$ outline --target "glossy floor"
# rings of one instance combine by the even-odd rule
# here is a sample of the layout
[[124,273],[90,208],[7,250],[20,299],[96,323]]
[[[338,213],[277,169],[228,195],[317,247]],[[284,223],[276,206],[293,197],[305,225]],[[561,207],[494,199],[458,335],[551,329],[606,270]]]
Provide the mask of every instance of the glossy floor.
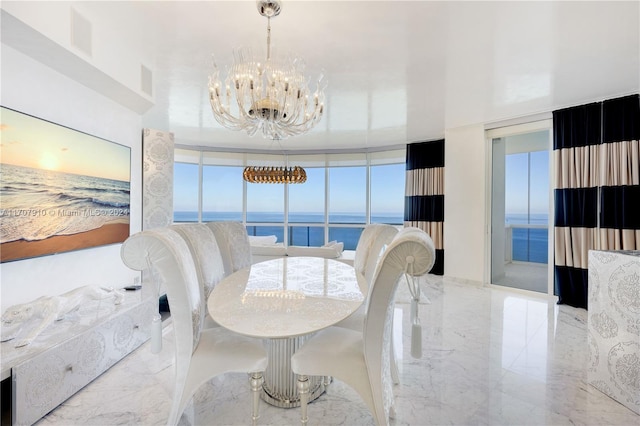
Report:
[[[430,276],[423,284],[423,297],[419,315],[421,320],[423,355],[419,360],[410,356],[409,296],[403,285],[399,288],[397,307],[403,318],[403,337],[398,348],[402,352],[401,385],[395,387],[397,414],[391,425],[569,425],[640,425],[640,416],[586,384],[587,338],[587,314],[585,310],[556,305],[554,299],[526,295],[508,289],[492,288]],[[45,417],[38,424],[91,425],[135,424],[144,425],[163,425],[168,415],[173,369],[171,364],[173,347],[171,327],[166,327],[163,352],[154,356],[146,344]],[[199,390],[180,421],[185,424],[214,425],[250,425],[249,385],[245,374],[227,374],[211,381]],[[310,425],[372,425],[372,417],[356,393],[338,381],[334,381],[327,392],[309,406]],[[259,425],[298,425],[299,410],[278,408],[262,403]]]

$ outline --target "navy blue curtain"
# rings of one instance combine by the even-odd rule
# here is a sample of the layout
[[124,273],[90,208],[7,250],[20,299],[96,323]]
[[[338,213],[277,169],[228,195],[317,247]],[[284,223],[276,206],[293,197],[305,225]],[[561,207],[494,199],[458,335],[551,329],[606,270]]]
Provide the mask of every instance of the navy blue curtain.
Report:
[[554,287],[560,303],[587,309],[588,294],[588,251],[594,249],[638,249],[640,237],[640,212],[636,206],[640,195],[638,156],[638,142],[640,130],[640,100],[638,95],[553,111],[554,152],[556,172],[555,207],[555,242]]
[[604,169],[601,173],[599,228],[601,228],[600,237],[600,248],[604,250],[640,250],[640,181],[640,94],[604,101],[602,105],[603,133],[602,162]]
[[587,304],[588,250],[595,248],[597,221],[597,148],[601,141],[601,107],[599,103],[591,104],[559,110],[553,112],[554,151],[556,170],[555,209],[554,223],[555,239],[554,288],[560,304],[568,304],[572,306],[586,308]]
[[444,139],[440,140],[407,144],[406,165],[407,176],[406,181],[404,220],[405,226],[414,226],[422,229],[430,235],[434,242],[436,250],[436,261],[430,273],[443,276],[444,270],[444,251],[443,242],[444,206]]

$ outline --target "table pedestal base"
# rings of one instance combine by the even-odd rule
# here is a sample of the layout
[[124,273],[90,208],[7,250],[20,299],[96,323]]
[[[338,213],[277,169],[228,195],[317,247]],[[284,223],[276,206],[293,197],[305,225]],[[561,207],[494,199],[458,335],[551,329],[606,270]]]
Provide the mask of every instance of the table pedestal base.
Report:
[[[272,405],[283,408],[291,408],[300,406],[300,400],[297,389],[297,378],[291,369],[291,357],[295,352],[310,336],[300,336],[292,338],[270,339],[266,341],[269,360],[269,363],[264,374],[263,392],[261,394],[261,398],[266,402]],[[325,389],[324,377],[313,376],[309,376],[310,389],[309,396],[309,402],[314,400],[324,393]]]

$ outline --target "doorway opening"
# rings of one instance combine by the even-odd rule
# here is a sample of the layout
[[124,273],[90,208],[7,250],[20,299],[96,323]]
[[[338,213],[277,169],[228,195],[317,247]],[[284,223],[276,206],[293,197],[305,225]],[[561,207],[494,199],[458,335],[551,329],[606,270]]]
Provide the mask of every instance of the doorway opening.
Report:
[[491,243],[491,256],[490,281],[492,284],[549,294],[550,290],[549,260],[550,212],[551,195],[550,184],[550,133],[548,128],[529,132],[500,136],[491,138]]

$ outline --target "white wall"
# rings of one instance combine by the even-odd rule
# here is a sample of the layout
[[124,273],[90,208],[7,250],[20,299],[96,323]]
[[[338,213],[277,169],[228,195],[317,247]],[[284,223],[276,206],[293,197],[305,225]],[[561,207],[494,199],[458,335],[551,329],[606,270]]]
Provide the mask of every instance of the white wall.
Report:
[[444,275],[446,276],[482,282],[484,278],[485,260],[485,201],[487,160],[485,150],[485,137],[484,126],[480,124],[445,130],[445,195],[444,248],[445,252],[444,265]]
[[[131,147],[131,234],[140,231],[141,225],[141,116],[134,112],[28,57],[2,43],[1,83],[0,104],[4,106],[109,140]],[[120,287],[131,283],[139,274],[127,268],[120,259],[120,244],[36,258],[0,264],[0,304],[2,311],[13,304],[26,302],[43,295],[54,295],[82,285],[94,285]]]
[[[151,69],[151,50],[143,48],[136,42],[137,38],[128,38],[115,22],[120,23],[130,18],[126,16],[113,17],[114,21],[98,19],[95,14],[106,13],[106,11],[87,9],[85,2],[73,2],[55,1],[47,2],[14,1],[2,3],[2,42],[64,74],[79,82],[86,84],[97,92],[141,114],[153,106],[153,97],[142,91],[141,64]],[[144,26],[140,24],[137,28],[143,31]],[[74,20],[72,16],[77,17],[78,21]],[[85,49],[91,50],[88,54]]]

